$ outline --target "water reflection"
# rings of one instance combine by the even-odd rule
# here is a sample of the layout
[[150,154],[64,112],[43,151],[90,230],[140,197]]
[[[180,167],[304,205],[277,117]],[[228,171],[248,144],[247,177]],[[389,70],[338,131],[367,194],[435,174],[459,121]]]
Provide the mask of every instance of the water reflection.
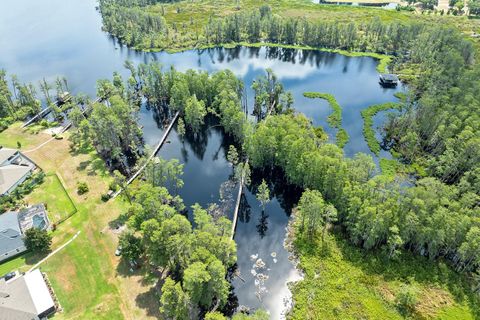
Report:
[[[293,206],[297,203],[300,195],[300,189],[287,184],[281,171],[275,170],[270,172],[254,171],[252,177],[252,183],[246,191],[243,199],[241,217],[238,224],[235,239],[237,243],[237,253],[238,257],[237,270],[240,276],[233,279],[238,302],[242,305],[252,309],[264,308],[270,311],[272,320],[282,318],[290,302],[290,293],[287,286],[287,282],[300,278],[298,273],[289,259],[289,254],[284,247],[285,231]],[[271,200],[263,211],[260,203],[255,196],[262,179],[266,179],[271,195]]]
[[[313,125],[321,125],[334,138],[336,131],[325,122],[331,110],[326,101],[302,97],[305,91],[327,92],[334,95],[343,109],[343,125],[351,139],[344,149],[347,157],[359,152],[370,153],[362,135],[363,121],[359,112],[369,105],[394,101],[394,93],[400,89],[383,89],[378,85],[377,60],[367,57],[349,57],[327,52],[273,48],[251,48],[239,47],[231,49],[218,48],[188,51],[174,54],[136,52],[125,47],[112,37],[101,31],[101,19],[95,8],[96,0],[51,0],[47,3],[33,0],[3,0],[1,6],[10,10],[0,10],[0,66],[9,72],[17,74],[20,81],[37,83],[44,77],[50,81],[59,76],[67,77],[72,93],[85,92],[94,97],[96,79],[111,78],[113,71],[118,71],[125,77],[129,75],[122,65],[127,58],[136,64],[156,61],[167,67],[174,65],[180,72],[192,68],[211,72],[229,68],[246,83],[248,106],[253,107],[253,93],[250,86],[254,78],[264,73],[265,68],[271,68],[282,82],[287,90],[291,90],[294,96],[296,109],[312,119]],[[283,246],[286,226],[291,212],[299,197],[299,190],[288,185],[280,172],[254,172],[251,185],[243,196],[236,236],[238,251],[238,270],[245,282],[234,277],[235,294],[230,301],[230,308],[239,304],[253,308],[266,307],[272,314],[272,319],[281,317],[284,302],[289,294],[285,282],[298,277]],[[216,202],[221,210],[231,215],[232,210],[228,206],[236,189],[231,182],[232,168],[225,158],[231,141],[213,119],[209,119],[199,135],[188,134],[181,139],[174,128],[158,155],[167,159],[178,158],[185,164],[183,178],[185,185],[179,192],[188,207],[197,202],[205,207]],[[143,128],[145,143],[155,146],[163,133],[164,113],[144,105],[139,115],[139,121]],[[262,177],[267,180],[272,198],[263,211],[254,195]],[[258,273],[269,278],[259,278]]]

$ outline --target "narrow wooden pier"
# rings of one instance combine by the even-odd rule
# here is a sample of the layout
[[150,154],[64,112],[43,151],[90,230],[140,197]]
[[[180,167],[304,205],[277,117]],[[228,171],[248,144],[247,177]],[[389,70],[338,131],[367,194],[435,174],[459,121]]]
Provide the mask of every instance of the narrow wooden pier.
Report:
[[[243,173],[242,176],[240,180],[240,184],[237,196],[236,205],[235,204],[234,214],[232,222],[231,239],[232,240],[233,240],[235,233],[238,218],[238,214],[240,207],[241,196],[243,192],[243,189],[245,177]],[[244,166],[248,165],[248,158],[245,162]]]
[[[93,104],[97,103],[102,101],[102,98],[98,97],[95,100],[89,104],[89,106],[88,106],[82,110],[82,114],[85,115],[86,112],[92,108]],[[72,122],[70,120],[63,128],[60,132],[60,133],[64,133],[66,131],[72,126]]]
[[36,121],[40,118],[40,119],[42,118],[49,113],[50,113],[51,109],[51,106],[48,106],[48,107],[40,111],[40,112],[30,119],[23,124],[22,124],[21,128],[25,128],[26,127],[32,123]]
[[[21,127],[22,128],[26,127],[39,119],[43,118],[43,117],[51,112],[51,105],[46,108],[41,110],[40,112],[30,119],[24,123]],[[63,95],[67,98],[64,98],[58,97],[54,104],[58,107],[60,103],[65,103],[71,100],[72,96],[67,92]]]
[[[125,184],[125,186],[127,186],[133,182],[141,173],[146,167],[151,160],[153,159],[160,149],[164,143],[170,132],[173,127],[174,124],[178,118],[180,113],[178,112],[177,112],[166,129],[158,144],[156,146],[151,154],[148,158],[146,162],[139,168],[139,170],[130,177]],[[124,187],[121,188],[112,195],[112,199],[118,196],[124,189]]]

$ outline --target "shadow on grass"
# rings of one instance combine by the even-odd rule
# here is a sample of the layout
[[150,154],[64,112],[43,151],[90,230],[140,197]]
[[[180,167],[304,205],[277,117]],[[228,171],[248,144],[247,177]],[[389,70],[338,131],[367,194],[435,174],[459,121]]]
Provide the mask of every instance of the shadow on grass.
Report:
[[136,269],[132,268],[126,259],[122,258],[120,262],[117,266],[117,272],[120,276],[125,277],[137,276],[141,286],[148,286],[150,287],[148,291],[138,294],[135,299],[136,305],[140,308],[146,310],[147,316],[159,318],[161,315],[159,310],[160,306],[160,299],[159,295],[164,281],[160,279],[161,273],[157,271],[153,272],[148,268],[148,264],[144,261],[141,262],[141,267]]
[[159,319],[161,318],[160,309],[159,311],[160,305],[160,298],[158,293],[159,291],[158,286],[152,286],[149,291],[140,294],[134,299],[138,307],[146,310],[147,315]]

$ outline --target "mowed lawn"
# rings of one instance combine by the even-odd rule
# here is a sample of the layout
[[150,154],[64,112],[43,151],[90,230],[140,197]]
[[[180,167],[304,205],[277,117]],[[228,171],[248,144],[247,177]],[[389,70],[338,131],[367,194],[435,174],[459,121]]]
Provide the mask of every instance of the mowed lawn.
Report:
[[[71,151],[67,134],[65,140],[52,140],[40,148],[28,153],[29,157],[39,165],[47,175],[43,184],[33,191],[26,200],[30,203],[39,202],[46,202],[50,213],[59,218],[76,207],[78,211],[59,226],[53,233],[52,249],[55,249],[70,239],[80,230],[79,236],[72,242],[41,265],[40,269],[48,275],[63,311],[56,313],[55,319],[148,319],[158,312],[158,299],[151,283],[145,283],[140,274],[130,274],[127,268],[119,267],[119,258],[114,255],[118,242],[112,223],[127,208],[122,196],[104,203],[101,199],[101,194],[107,192],[111,177],[104,164],[92,148],[83,153],[75,153]],[[11,147],[16,147],[16,141],[22,141],[22,149],[31,150],[52,137],[45,134],[31,134],[17,127],[12,127],[0,134],[0,142]],[[0,265],[0,274],[15,270],[26,271],[42,258],[28,253]],[[88,184],[89,192],[81,196],[77,194],[77,184],[80,180]]]
[[21,128],[23,122],[16,122],[8,128],[0,133],[0,146],[17,149],[20,142],[20,150],[24,151],[34,147],[47,140],[52,137],[49,135],[41,132],[36,134],[29,134],[25,129]]
[[61,221],[66,219],[77,211],[77,209],[64,188],[57,174],[53,173],[50,173],[45,176],[44,182],[33,190],[32,193],[25,197],[25,201],[30,205],[38,203],[42,203],[46,204],[50,222],[57,224]]

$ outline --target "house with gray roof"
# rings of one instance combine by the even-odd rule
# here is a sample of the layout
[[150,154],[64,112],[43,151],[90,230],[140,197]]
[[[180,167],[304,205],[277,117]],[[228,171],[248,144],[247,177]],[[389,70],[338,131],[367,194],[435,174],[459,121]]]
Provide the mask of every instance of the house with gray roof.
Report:
[[0,195],[7,195],[12,192],[15,188],[27,179],[32,173],[36,167],[35,163],[18,150],[2,147],[0,147]]
[[17,212],[11,211],[0,214],[0,262],[14,256],[19,254],[27,250],[24,244],[23,236],[19,221]]
[[0,214],[0,262],[17,255],[27,250],[24,244],[23,238],[25,231],[33,227],[44,230],[50,230],[50,223],[47,214],[46,208],[44,204],[37,204],[23,209],[18,212],[11,211]]
[[51,291],[43,275],[38,268],[23,275],[10,280],[0,279],[0,320],[34,320],[47,319],[47,316],[52,314],[56,309],[56,305],[52,297]]

